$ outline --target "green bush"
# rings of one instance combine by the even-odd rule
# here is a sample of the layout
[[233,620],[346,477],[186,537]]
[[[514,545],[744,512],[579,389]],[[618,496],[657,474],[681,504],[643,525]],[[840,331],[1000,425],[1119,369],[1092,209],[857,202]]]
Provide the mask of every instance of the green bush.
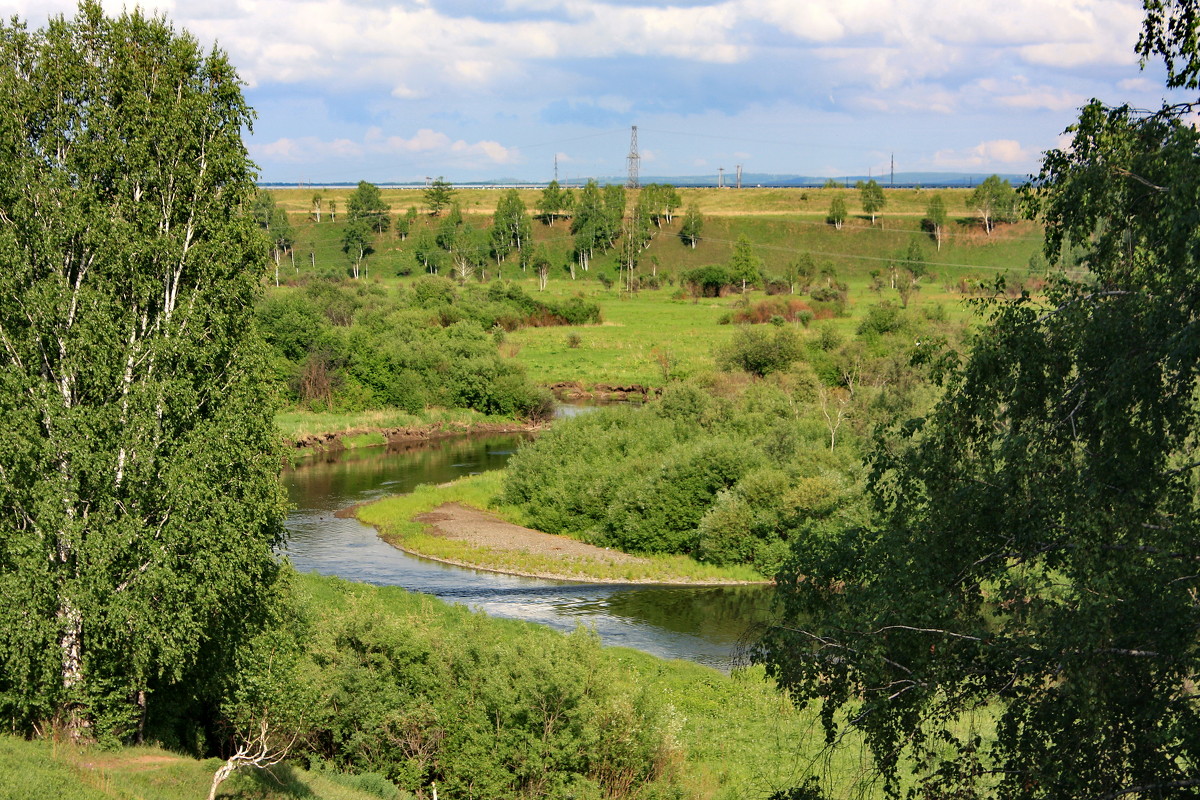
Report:
[[363,605],[323,615],[311,644],[311,671],[329,702],[317,707],[311,734],[317,760],[359,774],[355,780],[384,791],[390,785],[423,792],[433,781],[447,797],[510,799],[530,797],[619,797],[663,779],[673,746],[670,711],[646,688],[637,685],[603,652],[597,634],[582,629],[571,635],[529,636],[521,625],[500,623],[464,609],[448,610],[438,625],[388,616]]
[[800,355],[800,343],[797,334],[789,328],[777,328],[772,332],[746,325],[738,328],[729,344],[718,353],[718,364],[723,369],[739,369],[761,377],[770,373],[786,370]]

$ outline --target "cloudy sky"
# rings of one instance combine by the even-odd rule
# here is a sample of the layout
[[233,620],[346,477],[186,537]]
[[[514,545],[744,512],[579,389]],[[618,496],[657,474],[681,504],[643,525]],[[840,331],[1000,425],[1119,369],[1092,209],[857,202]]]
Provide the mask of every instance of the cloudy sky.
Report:
[[[141,7],[162,11],[178,26],[226,50],[239,70],[258,119],[248,144],[266,182],[405,181],[440,175],[453,182],[511,178],[544,182],[553,176],[556,155],[560,180],[624,175],[632,125],[637,125],[642,175],[716,175],[717,170],[829,176],[886,172],[893,153],[897,171],[1031,172],[1089,98],[1150,108],[1163,100],[1161,72],[1155,64],[1141,72],[1132,50],[1142,17],[1140,0],[519,0],[145,0]],[[75,11],[69,0],[0,0],[0,10],[40,26],[49,15]],[[114,13],[134,2],[102,0]]]

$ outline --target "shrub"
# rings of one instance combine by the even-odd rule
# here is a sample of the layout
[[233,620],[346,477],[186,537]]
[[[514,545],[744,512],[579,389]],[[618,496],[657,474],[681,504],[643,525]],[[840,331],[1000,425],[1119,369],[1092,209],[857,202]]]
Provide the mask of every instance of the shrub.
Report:
[[898,331],[904,327],[905,321],[900,308],[886,301],[870,308],[857,329],[858,335],[869,338],[876,337]]
[[742,325],[735,334],[729,345],[718,352],[718,364],[723,370],[739,369],[760,377],[775,372],[787,369],[800,355],[800,342],[795,332],[787,328],[778,328],[771,332]]
[[776,318],[788,322],[794,322],[799,321],[802,315],[807,313],[811,319],[811,309],[804,301],[794,297],[786,298],[774,297],[737,309],[733,314],[733,321],[739,323],[759,324],[769,322],[774,322]]
[[685,272],[682,277],[682,282],[691,287],[694,294],[707,297],[717,297],[732,285],[733,279],[725,267],[718,265],[707,265]]

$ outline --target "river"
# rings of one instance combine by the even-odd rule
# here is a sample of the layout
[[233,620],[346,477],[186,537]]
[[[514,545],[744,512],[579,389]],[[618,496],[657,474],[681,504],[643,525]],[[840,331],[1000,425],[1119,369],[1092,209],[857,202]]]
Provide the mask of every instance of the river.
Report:
[[736,660],[738,646],[754,621],[764,618],[769,597],[765,587],[693,587],[579,584],[503,575],[445,565],[405,554],[380,540],[373,529],[355,520],[336,518],[333,512],[359,502],[410,491],[421,483],[442,483],[460,476],[502,467],[525,438],[520,435],[494,435],[443,440],[427,444],[369,448],[322,455],[283,473],[293,510],[286,523],[291,536],[285,552],[297,569],[373,584],[398,586],[476,608],[491,615],[536,622],[567,632],[582,624],[594,628],[606,644],[631,647],[665,658],[686,659],[728,671]]

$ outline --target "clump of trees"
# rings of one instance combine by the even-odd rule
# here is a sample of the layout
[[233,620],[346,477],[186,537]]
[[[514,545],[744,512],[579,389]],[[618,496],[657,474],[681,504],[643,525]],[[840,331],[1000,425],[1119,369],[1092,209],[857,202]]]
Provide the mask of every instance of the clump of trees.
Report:
[[[713,396],[711,390],[692,384],[672,385],[658,404],[640,409],[607,409],[559,424],[514,456],[507,471],[503,501],[521,506],[535,527],[634,553],[684,553],[713,564],[747,563],[770,575],[786,555],[791,528],[808,520],[851,513],[857,494],[853,460],[822,445],[826,434],[816,426],[797,424],[791,401],[784,392],[763,382],[732,400]],[[811,491],[805,497],[790,491],[799,480]]]
[[436,217],[444,210],[452,206],[454,202],[455,192],[452,184],[444,180],[441,175],[429,184],[423,192],[423,198],[429,214]]
[[978,212],[986,233],[990,236],[997,222],[1012,222],[1016,220],[1019,212],[1016,192],[1009,182],[994,174],[984,180],[973,192],[968,204]]
[[860,198],[863,211],[870,216],[872,225],[876,224],[876,215],[887,205],[887,198],[882,188],[875,179],[871,179],[865,183],[859,182]]
[[827,223],[833,225],[838,231],[843,227],[848,214],[845,199],[839,195],[832,199],[826,218]]
[[[1083,108],[1068,148],[1048,152],[1030,198],[1047,227],[1046,262],[1058,264],[1071,243],[1081,248],[1089,273],[1078,279],[1056,274],[1041,297],[996,295],[982,306],[988,316],[968,353],[945,352],[936,361],[944,393],[931,413],[918,415],[884,435],[871,457],[869,491],[876,516],[859,527],[798,534],[778,592],[781,621],[759,645],[759,658],[791,697],[819,702],[830,742],[848,727],[862,732],[891,794],[908,785],[924,797],[1190,797],[1200,774],[1200,704],[1196,702],[1200,510],[1197,498],[1200,358],[1197,239],[1197,133],[1190,102],[1149,113],[1092,102]],[[1164,58],[1170,88],[1200,88],[1196,2],[1148,2],[1138,55]],[[997,204],[977,205],[989,228]],[[823,796],[810,785],[790,796]],[[989,188],[1007,194],[1002,181],[989,179]]]
[[278,599],[284,501],[277,479],[280,460],[252,312],[265,271],[268,243],[249,211],[257,207],[264,229],[282,227],[269,202],[255,207],[255,172],[240,136],[253,117],[226,56],[137,11],[108,19],[97,2],[83,2],[75,17],[34,32],[18,21],[0,23],[0,261],[0,528],[0,711],[6,728],[27,733],[57,725],[73,740],[131,741],[175,730],[215,730],[233,720],[229,705],[251,696],[244,669]]
[[390,294],[373,286],[347,286],[329,281],[312,281],[300,292],[273,296],[258,304],[258,328],[270,349],[277,390],[286,401],[316,408],[351,410],[393,406],[415,411],[430,405],[471,408],[482,412],[538,418],[549,413],[552,404],[548,394],[529,383],[519,365],[499,357],[492,331],[514,330],[522,326],[579,325],[599,322],[599,307],[577,298],[552,303],[533,299],[518,286],[500,282],[460,289],[449,278],[429,276],[418,279],[409,290]]

